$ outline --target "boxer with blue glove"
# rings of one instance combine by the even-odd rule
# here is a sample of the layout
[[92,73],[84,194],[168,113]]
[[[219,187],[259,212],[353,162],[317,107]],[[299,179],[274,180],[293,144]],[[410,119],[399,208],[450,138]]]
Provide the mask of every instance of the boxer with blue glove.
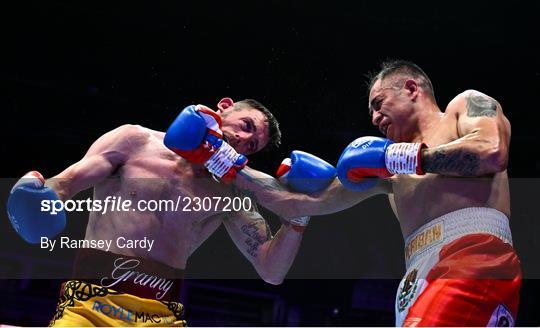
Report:
[[493,98],[474,90],[468,90],[456,96],[442,112],[438,106],[431,81],[422,69],[409,61],[395,60],[382,63],[380,71],[371,77],[368,106],[372,121],[387,138],[361,137],[349,144],[342,153],[337,166],[339,180],[346,188],[364,194],[381,181],[390,185],[386,192],[391,207],[398,219],[404,239],[406,273],[400,284],[395,300],[396,326],[513,326],[517,313],[522,275],[519,259],[512,245],[512,235],[509,224],[510,206],[507,166],[511,129],[499,103]]
[[[176,153],[192,163],[197,164],[203,164],[209,172],[218,177],[227,184],[233,181],[239,171],[245,167],[248,161],[244,155],[239,153],[225,141],[221,127],[221,119],[217,113],[203,105],[192,105],[185,108],[177,117],[168,129],[164,139],[164,144]],[[313,155],[299,151],[291,152],[291,159],[285,159],[276,174],[286,180],[293,190],[305,193],[312,193],[325,189],[335,177],[335,170],[332,165]]]
[[[269,145],[279,144],[280,134],[277,121],[267,109],[258,102],[248,99],[234,103],[230,98],[224,98],[218,104],[216,113],[205,106],[191,106],[181,113],[166,133],[134,125],[124,125],[99,137],[91,146],[82,159],[47,181],[36,172],[15,185],[8,203],[9,215],[14,227],[26,241],[35,242],[41,236],[55,237],[65,226],[65,213],[57,213],[56,217],[35,215],[42,200],[68,200],[86,188],[93,188],[93,202],[113,197],[131,200],[133,205],[126,210],[106,211],[90,211],[84,241],[146,238],[155,241],[152,250],[121,247],[113,242],[110,249],[93,248],[80,250],[74,268],[77,275],[63,285],[62,295],[73,295],[74,299],[62,298],[51,325],[87,326],[99,321],[107,326],[134,325],[123,316],[110,316],[95,310],[96,298],[83,292],[98,287],[100,291],[99,302],[105,307],[136,308],[149,313],[159,313],[160,324],[185,325],[181,315],[182,305],[177,303],[181,273],[194,250],[220,227],[224,226],[233,241],[244,256],[249,260],[260,277],[271,284],[280,284],[294,261],[309,214],[314,213],[301,208],[287,207],[288,212],[275,236],[257,209],[256,200],[265,206],[264,199],[255,199],[238,210],[226,210],[224,201],[210,209],[196,208],[196,199],[231,199],[258,196],[229,184],[212,182],[199,164],[223,181],[241,182],[253,170],[247,167],[245,156],[260,151]],[[273,178],[263,180],[276,184],[286,195],[281,200],[304,204],[303,199],[313,197],[307,194],[288,191],[288,189],[308,192],[314,195],[334,179],[335,171],[332,166],[308,154],[292,152],[290,169],[280,169],[280,176],[287,180],[288,186]],[[169,289],[162,285],[142,284],[132,276],[111,288],[110,281],[87,281],[84,276],[89,272],[94,277],[109,277],[119,263],[127,260],[140,263],[136,269],[140,274],[173,283]],[[136,204],[146,204],[151,200],[178,200],[184,201],[179,206],[185,210],[154,210],[139,208]]]
[[349,144],[343,152],[338,162],[338,176],[342,184],[350,189],[358,191],[365,190],[374,186],[377,182],[375,178],[388,178],[396,174],[414,174],[423,175],[421,164],[421,150],[426,147],[423,143],[395,143],[388,139],[376,137],[361,137]]
[[224,140],[223,132],[221,130],[222,122],[218,114],[206,106],[200,105],[192,105],[185,108],[177,117],[168,129],[164,139],[164,144],[170,149],[190,162],[197,164],[202,164],[207,168],[209,172],[221,179],[224,183],[229,183],[235,178],[237,171],[242,169],[246,165],[248,161],[244,155],[240,154]]
[[336,176],[336,170],[331,164],[311,154],[301,151],[292,151],[289,158],[285,158],[278,169],[276,175],[281,182],[287,185],[293,190],[298,192],[311,194],[312,193],[319,192],[327,188]]
[[[323,191],[332,183],[336,176],[336,169],[329,163],[311,154],[301,151],[293,151],[289,158],[285,158],[277,170],[276,175],[281,183],[287,186],[294,191],[307,194],[311,194]],[[295,230],[300,231],[304,231],[310,220],[309,216],[293,218],[289,221]]]
[[66,216],[63,210],[53,214],[47,211],[42,211],[42,201],[60,201],[59,197],[53,189],[45,185],[45,180],[39,172],[35,171],[31,171],[24,175],[13,187],[9,195],[7,208],[8,216],[13,227],[18,234],[26,241],[34,244],[40,242],[42,237],[46,237],[50,239],[54,238],[65,228],[66,222]]
[[[248,161],[244,155],[240,154],[224,140],[224,135],[221,130],[222,124],[220,116],[209,108],[202,105],[192,105],[185,108],[177,117],[168,129],[164,139],[164,144],[170,149],[190,162],[196,164],[203,164],[209,172],[218,177],[225,183],[229,183],[234,180],[238,172],[244,169]],[[281,182],[289,187],[294,191],[304,193],[314,193],[325,189],[334,179],[336,175],[335,169],[332,165],[317,157],[301,151],[293,151],[290,158],[284,160],[277,172],[277,176]],[[300,231],[308,224],[309,216],[293,217],[289,222]]]

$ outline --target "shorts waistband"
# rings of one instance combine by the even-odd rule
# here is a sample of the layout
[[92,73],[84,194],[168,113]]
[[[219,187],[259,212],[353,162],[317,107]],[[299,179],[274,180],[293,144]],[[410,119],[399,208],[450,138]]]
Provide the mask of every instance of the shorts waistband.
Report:
[[470,207],[450,212],[432,220],[414,231],[411,235],[406,238],[405,245],[405,259],[408,268],[411,262],[437,245],[446,244],[464,235],[478,233],[485,233],[493,235],[512,245],[512,238],[508,219],[505,214],[493,208],[481,207]]
[[174,268],[150,259],[146,259],[130,256],[121,255],[90,248],[79,250],[76,255],[73,271],[73,278],[79,280],[114,290],[118,292],[131,294],[139,297],[164,301],[177,301],[179,297],[184,274],[184,270]]

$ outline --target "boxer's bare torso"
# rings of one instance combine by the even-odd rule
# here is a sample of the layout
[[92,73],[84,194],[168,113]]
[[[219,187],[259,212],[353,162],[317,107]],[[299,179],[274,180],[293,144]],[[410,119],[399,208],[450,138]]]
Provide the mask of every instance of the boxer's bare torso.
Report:
[[[388,197],[393,210],[400,222],[401,228],[404,236],[408,236],[413,231],[429,221],[449,212],[468,207],[488,207],[496,209],[504,213],[509,217],[510,213],[509,190],[507,174],[506,171],[490,176],[482,177],[450,177],[428,173],[422,176],[414,175],[398,175],[391,178],[392,192]],[[433,134],[427,136],[424,142],[431,147],[447,143],[458,138],[452,135],[451,128],[455,122],[448,118],[443,116],[438,129],[434,129]]]
[[[238,249],[251,263],[261,278],[270,284],[280,284],[294,261],[302,236],[294,225],[284,221],[274,235],[262,216],[258,213],[255,201],[236,188],[218,181],[211,176],[203,165],[192,164],[166,147],[163,142],[165,133],[148,129],[137,125],[126,124],[104,134],[91,145],[82,159],[67,168],[55,177],[48,179],[45,184],[54,190],[62,201],[69,200],[82,190],[92,188],[94,192],[93,204],[101,203],[101,209],[91,209],[85,240],[110,241],[103,250],[118,254],[150,259],[178,269],[185,269],[188,257],[222,224]],[[254,153],[262,149],[270,140],[268,123],[263,112],[248,106],[236,108],[230,98],[224,98],[218,105],[220,109],[223,134],[231,141],[238,152]],[[120,203],[132,202],[126,208],[109,206],[107,211],[102,210],[107,200],[116,199]],[[153,241],[152,247],[123,247],[128,242],[114,243],[119,240],[131,240],[132,244]],[[97,242],[87,244],[100,246]]]
[[[120,237],[133,240],[141,240],[145,237],[154,241],[152,250],[137,248],[118,248],[113,241],[110,251],[119,254],[153,259],[176,268],[184,269],[188,258],[198,246],[218,228],[223,220],[222,212],[225,202],[217,203],[221,199],[234,197],[233,189],[212,179],[202,165],[192,165],[168,149],[163,144],[164,133],[147,129],[136,125],[121,133],[115,138],[128,140],[122,147],[126,155],[110,176],[103,179],[94,185],[94,200],[104,200],[108,196],[124,200],[132,200],[129,211],[90,212],[86,235],[86,240],[116,240]],[[163,206],[161,211],[139,210],[136,204],[142,204],[146,208],[149,202],[158,202],[162,200],[171,200],[175,202],[180,199],[177,212],[170,208],[165,211]],[[211,208],[199,209],[195,202],[206,197],[212,199]],[[103,149],[101,153],[106,153],[108,149]]]
[[[496,209],[510,216],[510,208],[508,178],[506,171],[479,177],[455,177],[439,174],[428,173],[424,175],[396,175],[388,179],[380,179],[376,187],[360,192],[347,190],[337,180],[325,191],[319,194],[305,195],[287,192],[268,175],[249,169],[244,169],[235,183],[241,189],[255,194],[260,203],[283,217],[293,217],[303,215],[319,215],[337,212],[348,208],[367,198],[380,194],[387,194],[391,206],[400,223],[404,237],[431,220],[453,211],[468,207],[488,207]],[[437,118],[429,130],[424,131],[423,138],[411,141],[424,143],[431,148],[450,143],[462,137],[459,133],[456,111],[447,108],[446,112],[437,114]],[[465,163],[455,162],[456,167]],[[280,192],[274,193],[274,189]]]
[[[510,204],[508,179],[506,169],[502,172],[478,177],[453,177],[437,174],[428,173],[424,175],[396,175],[390,179],[391,185],[389,192],[389,200],[395,214],[398,218],[401,226],[402,232],[405,237],[409,235],[416,229],[433,219],[450,212],[467,207],[487,207],[496,209],[510,217]],[[458,131],[457,117],[453,113],[448,114],[448,108],[445,114],[441,113],[440,118],[429,130],[425,132],[422,139],[413,142],[423,142],[431,148],[449,143],[461,137]]]
[[[388,179],[380,179],[375,187],[360,192],[348,190],[336,181],[322,193],[310,195],[298,195],[285,192],[278,184],[271,184],[268,176],[251,170],[244,170],[236,184],[243,190],[253,191],[262,204],[283,217],[292,217],[302,215],[319,215],[332,213],[346,209],[370,197],[380,194],[387,194],[391,206],[400,223],[404,238],[431,220],[453,211],[469,207],[484,207],[493,208],[510,217],[509,187],[505,161],[507,154],[510,135],[510,124],[503,114],[499,104],[491,98],[476,91],[469,90],[453,98],[443,114],[437,107],[426,114],[428,124],[424,124],[412,137],[398,142],[424,142],[432,152],[428,168],[437,173],[428,173],[424,175],[396,175]],[[491,156],[492,147],[501,157]],[[285,207],[283,199],[290,200]],[[380,91],[370,97],[374,99]],[[271,190],[282,190],[275,194]],[[385,131],[390,132],[390,124]]]

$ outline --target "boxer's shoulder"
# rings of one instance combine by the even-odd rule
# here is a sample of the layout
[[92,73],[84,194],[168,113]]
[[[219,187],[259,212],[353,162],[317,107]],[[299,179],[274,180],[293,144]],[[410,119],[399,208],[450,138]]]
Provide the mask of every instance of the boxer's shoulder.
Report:
[[133,150],[147,144],[153,135],[151,130],[142,126],[138,125],[130,124],[125,124],[121,126],[110,132],[114,134],[114,139],[118,140],[117,144],[122,145],[122,148],[125,148],[129,150]]
[[452,99],[447,106],[445,112],[448,115],[453,115],[458,116],[463,114],[467,114],[469,116],[477,116],[477,113],[480,109],[482,113],[486,113],[486,110],[496,111],[497,108],[501,109],[499,102],[492,97],[482,92],[472,89],[468,89],[459,94]]
[[132,124],[124,124],[115,129],[115,130],[119,136],[122,136],[128,138],[147,138],[151,136],[153,131],[140,125]]

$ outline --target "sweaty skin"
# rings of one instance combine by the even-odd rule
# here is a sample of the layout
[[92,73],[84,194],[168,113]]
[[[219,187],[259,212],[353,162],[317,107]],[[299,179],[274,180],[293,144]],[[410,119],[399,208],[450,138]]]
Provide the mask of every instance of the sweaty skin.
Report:
[[[510,125],[497,101],[486,95],[474,90],[468,90],[455,97],[448,105],[443,114],[434,104],[426,105],[429,109],[420,112],[417,125],[408,124],[419,127],[410,131],[391,125],[407,126],[406,122],[402,123],[396,109],[403,105],[393,91],[388,89],[379,79],[374,85],[370,93],[370,99],[381,99],[381,108],[376,108],[373,121],[384,132],[395,141],[424,143],[429,147],[421,154],[423,170],[428,173],[424,175],[396,175],[391,178],[392,191],[389,195],[389,200],[393,210],[400,222],[403,235],[407,237],[416,229],[433,219],[450,212],[467,207],[488,207],[497,209],[510,217],[509,187],[506,169],[510,136]],[[389,108],[387,114],[377,118],[378,111],[385,111],[385,105]],[[415,120],[414,112],[408,122]]]
[[[424,175],[396,175],[391,178],[392,192],[388,195],[391,206],[400,223],[403,234],[406,237],[419,227],[431,220],[449,212],[468,207],[488,207],[497,209],[510,217],[510,207],[508,179],[506,169],[504,171],[477,177],[455,177],[432,173],[428,173]],[[423,142],[433,148],[451,143],[462,137],[459,133],[458,126],[458,118],[451,108],[447,108],[446,112],[427,134],[423,138],[414,140],[414,142]],[[442,165],[450,166],[459,164],[451,164],[452,158],[445,158]],[[467,165],[476,166],[475,162]],[[459,157],[456,161],[462,161]]]
[[[422,165],[426,175],[396,175],[389,179],[381,179],[375,187],[362,192],[347,191],[336,179],[327,190],[316,194],[304,195],[291,192],[270,176],[248,168],[241,171],[235,183],[239,189],[257,199],[259,203],[281,216],[287,218],[309,215],[322,215],[341,211],[375,195],[387,194],[392,208],[400,223],[403,236],[407,237],[415,230],[427,222],[451,211],[473,206],[494,208],[510,216],[509,188],[506,169],[510,136],[510,125],[503,113],[500,105],[492,98],[474,90],[465,91],[450,102],[443,114],[434,103],[427,111],[407,112],[401,118],[388,113],[388,117],[377,116],[387,108],[402,107],[390,90],[377,81],[370,94],[370,103],[382,108],[375,108],[373,120],[386,136],[397,142],[425,142],[429,148],[422,153]],[[411,129],[396,129],[395,125],[415,127]]]
[[[111,252],[118,254],[152,259],[176,268],[185,269],[189,256],[223,223],[235,243],[265,281],[276,284],[281,283],[297,252],[302,235],[284,224],[274,236],[254,205],[249,211],[224,212],[224,201],[216,209],[213,202],[210,211],[184,211],[185,201],[180,203],[178,211],[108,211],[104,214],[91,211],[85,239],[115,239],[122,236],[128,239],[141,239],[145,237],[155,240],[152,252],[142,249],[115,248],[114,242]],[[95,200],[103,200],[108,196],[131,200],[133,204],[141,200],[175,200],[179,197],[198,198],[211,197],[245,197],[232,187],[216,182],[201,165],[193,165],[163,146],[164,133],[133,125],[125,125],[105,134],[92,145],[83,159],[47,182],[49,186],[56,190],[62,200],[67,200],[80,191],[93,186]]]

